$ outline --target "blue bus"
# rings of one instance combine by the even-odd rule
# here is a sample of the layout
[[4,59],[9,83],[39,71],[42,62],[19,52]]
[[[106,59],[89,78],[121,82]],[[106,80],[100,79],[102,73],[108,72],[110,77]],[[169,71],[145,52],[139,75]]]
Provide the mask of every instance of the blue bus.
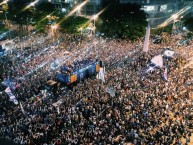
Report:
[[56,74],[56,78],[58,81],[63,83],[67,85],[73,84],[73,83],[82,81],[83,80],[94,75],[99,72],[101,66],[102,67],[103,67],[103,63],[102,61],[98,61],[96,60],[95,62],[91,62],[78,69],[72,70],[67,67],[63,67],[61,68],[61,72],[59,72]]

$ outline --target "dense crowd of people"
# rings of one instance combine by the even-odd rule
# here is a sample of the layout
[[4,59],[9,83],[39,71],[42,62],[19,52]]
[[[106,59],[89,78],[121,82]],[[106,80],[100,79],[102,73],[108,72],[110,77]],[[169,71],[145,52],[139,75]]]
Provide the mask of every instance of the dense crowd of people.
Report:
[[[98,38],[93,38],[85,39],[80,37],[76,38],[69,35],[61,35],[55,42],[51,37],[43,36],[37,36],[37,38],[44,37],[43,41],[37,41],[34,36],[26,39],[33,39],[33,45],[24,40],[26,44],[23,48],[20,41],[16,43],[17,48],[3,58],[8,62],[2,61],[0,63],[4,70],[2,81],[9,77],[14,79],[19,85],[16,89],[12,91],[23,107],[13,104],[5,92],[2,92],[0,100],[1,115],[0,122],[0,136],[13,141],[18,144],[39,145],[85,144],[123,144],[146,145],[167,145],[171,144],[180,145],[182,137],[186,138],[187,143],[191,135],[192,123],[192,98],[193,84],[192,80],[193,74],[193,68],[190,67],[193,54],[191,48],[193,41],[187,46],[176,46],[175,38],[170,40],[170,46],[163,44],[155,44],[151,43],[149,52],[144,54],[142,50],[143,45],[141,41],[133,43],[128,40],[103,39],[99,41]],[[59,82],[54,92],[45,90],[45,83],[50,79],[55,80],[55,73],[65,64],[74,64],[75,61],[80,63],[84,58],[89,58],[93,60],[98,59],[104,61],[105,67],[105,83],[97,79],[94,76],[83,81],[70,88],[64,88]],[[147,65],[153,56],[161,53],[166,46],[172,48],[176,53],[175,57],[163,63],[169,67],[168,76],[168,82],[164,81],[161,76],[164,71],[164,68],[158,68],[142,77],[141,72]],[[54,69],[49,68],[56,58],[60,65]],[[107,90],[108,87],[115,92],[115,96],[110,94]]]
[[87,58],[85,58],[81,60],[76,60],[72,62],[69,64],[64,64],[61,68],[61,72],[74,72],[83,68],[84,68],[97,61],[97,59],[89,57]]

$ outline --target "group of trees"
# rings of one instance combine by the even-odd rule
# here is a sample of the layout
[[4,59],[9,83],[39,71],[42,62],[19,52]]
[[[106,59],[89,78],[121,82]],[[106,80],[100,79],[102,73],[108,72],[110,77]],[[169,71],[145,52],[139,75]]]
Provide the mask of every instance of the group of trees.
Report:
[[164,27],[162,27],[155,29],[151,30],[151,33],[157,35],[162,35],[162,33],[164,33],[171,34],[172,32],[173,27],[173,23],[171,24],[170,24]]
[[[65,32],[71,33],[75,33],[80,32],[78,28],[83,27],[88,23],[88,19],[83,17],[79,17],[71,16],[67,18],[64,17],[66,17],[65,13],[59,13],[59,11],[54,8],[54,5],[48,2],[43,2],[39,4],[28,6],[31,2],[31,0],[29,1],[25,0],[25,2],[19,0],[15,0],[15,1],[6,3],[7,7],[6,11],[3,8],[2,10],[3,6],[1,6],[2,12],[2,14],[0,14],[0,19],[3,20],[7,19],[11,23],[19,25],[21,27],[25,25],[31,25],[38,31],[44,31],[50,26],[56,24],[54,23],[63,22],[60,25],[62,29],[60,30],[65,30]],[[62,20],[65,18],[65,21]]]
[[41,27],[44,28],[47,23],[45,17],[49,14],[54,12],[55,10],[51,3],[45,2],[37,5],[33,5],[29,6],[30,2],[26,1],[25,2],[17,0],[16,0],[12,2],[9,2],[5,5],[7,5],[7,10],[2,10],[3,12],[1,16],[0,14],[0,19],[3,20],[7,19],[8,20],[14,24],[16,24],[20,26],[27,25],[32,25],[41,28]]
[[61,23],[61,26],[60,26],[63,31],[63,32],[73,34],[79,33],[82,31],[80,30],[86,28],[89,24],[89,19],[84,17],[78,16],[71,16],[67,18]]
[[97,31],[99,31],[103,33],[108,36],[112,36],[122,38],[128,38],[132,40],[137,39],[140,37],[144,36],[145,32],[145,28],[147,25],[146,17],[147,17],[146,13],[142,10],[141,11],[141,6],[136,4],[120,4],[115,2],[113,3],[109,3],[109,5],[105,5],[107,8],[99,17],[96,24],[97,26]]
[[185,26],[189,29],[188,30],[192,31],[193,33],[193,17],[190,17],[184,21]]
[[[141,6],[136,4],[118,4],[116,0],[108,1],[110,0],[102,0],[102,6],[107,8],[98,18],[95,22],[96,22],[97,31],[103,33],[107,36],[111,36],[124,38],[135,39],[144,36],[145,32],[145,28],[147,25],[146,18],[146,14],[141,10]],[[44,2],[40,4],[33,6],[27,7],[30,3],[25,2],[17,0],[12,2],[8,2],[8,9],[3,11],[6,15],[7,19],[16,24],[21,26],[24,25],[32,25],[39,30],[43,30],[50,25],[52,25],[51,20],[47,16],[50,14],[58,19],[53,20],[57,23],[60,22],[60,27],[64,32],[69,33],[80,33],[80,29],[84,28],[88,26],[90,21],[84,17],[74,16],[66,17],[65,14],[60,14],[55,10],[53,5],[48,2]],[[0,15],[0,19],[5,19],[5,15]]]
[[[58,12],[51,3],[47,2],[43,2],[37,5],[28,6],[31,2],[31,0],[25,0],[25,2],[19,0],[15,0],[2,5],[1,6],[1,10],[0,19],[3,20],[7,19],[11,22],[20,26],[27,25],[31,25],[38,30],[44,31],[46,28],[55,23],[59,23],[62,31],[66,33],[80,33],[80,30],[87,27],[91,21],[87,18],[74,15],[69,17],[68,17],[63,13],[58,13]],[[128,38],[132,40],[137,39],[145,35],[145,29],[147,25],[147,14],[142,10],[140,5],[136,4],[121,4],[116,0],[102,0],[102,9],[106,9],[99,16],[95,21],[96,27],[96,32],[104,33],[105,35],[109,37]],[[166,32],[170,33],[172,28],[170,24],[169,26],[153,31],[156,33]],[[189,30],[193,31],[193,18],[189,18],[184,23],[189,29]],[[2,26],[1,29],[5,29]]]

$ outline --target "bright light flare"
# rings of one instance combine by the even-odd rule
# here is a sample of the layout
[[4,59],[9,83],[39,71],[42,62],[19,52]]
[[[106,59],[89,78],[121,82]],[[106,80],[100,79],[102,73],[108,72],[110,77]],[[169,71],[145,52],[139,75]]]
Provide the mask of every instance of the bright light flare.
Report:
[[83,29],[83,27],[81,27],[77,30],[80,31],[84,30]]
[[104,8],[99,12],[93,16],[91,17],[89,22],[93,21],[91,20],[96,20],[99,16],[99,15],[105,11],[108,7],[108,6]]
[[[99,16],[101,14],[109,7],[109,5],[104,8],[99,12],[93,16],[91,16],[89,21],[85,24],[85,26],[90,24],[93,20],[95,21]],[[77,29],[80,31],[81,29],[82,28]]]
[[57,24],[53,25],[51,25],[51,29],[54,30],[58,28],[60,26]]
[[189,10],[192,5],[192,2],[190,7],[190,5],[185,7],[176,13],[174,14],[169,18],[161,24],[158,26],[158,28],[167,26],[169,24],[173,21],[177,19],[178,17],[179,19],[179,16],[183,15],[185,12]]
[[40,22],[41,22],[46,19],[49,19],[55,11],[53,11],[53,12],[49,14],[40,20]]
[[173,14],[171,18],[175,20],[180,16],[177,14]]
[[87,0],[83,2],[72,10],[69,14],[60,21],[59,24],[61,23],[70,16],[72,16],[75,12],[80,10],[85,4],[86,6],[86,3],[90,0]]
[[89,0],[87,0],[85,1],[73,9],[67,16],[68,17],[74,14],[75,12],[80,10]]
[[33,2],[26,6],[22,11],[23,11],[30,8],[30,7],[35,6],[35,4],[39,2],[39,0],[37,0]]
[[4,0],[4,1],[0,3],[0,5],[6,4],[9,0]]
[[95,21],[98,17],[98,15],[94,15],[93,18]]

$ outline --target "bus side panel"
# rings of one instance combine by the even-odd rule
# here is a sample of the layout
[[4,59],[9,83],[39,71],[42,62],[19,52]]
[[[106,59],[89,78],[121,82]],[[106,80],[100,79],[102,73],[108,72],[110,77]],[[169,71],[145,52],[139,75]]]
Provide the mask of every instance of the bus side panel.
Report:
[[86,75],[86,70],[82,71],[79,71],[77,75],[77,81],[80,82],[80,81],[85,79]]
[[58,74],[57,72],[56,77],[60,82],[65,83],[66,83],[66,81],[64,75],[63,75],[59,73]]
[[76,82],[77,80],[77,75],[75,74],[71,76],[70,79],[70,83]]
[[58,80],[59,81],[66,84],[70,83],[70,76],[69,75],[65,75],[58,73],[57,72],[56,77]]
[[65,75],[65,80],[67,85],[69,85],[71,82],[71,76],[69,75]]
[[96,65],[94,64],[95,65],[91,65],[88,70],[89,77],[90,76],[92,76],[96,71]]

